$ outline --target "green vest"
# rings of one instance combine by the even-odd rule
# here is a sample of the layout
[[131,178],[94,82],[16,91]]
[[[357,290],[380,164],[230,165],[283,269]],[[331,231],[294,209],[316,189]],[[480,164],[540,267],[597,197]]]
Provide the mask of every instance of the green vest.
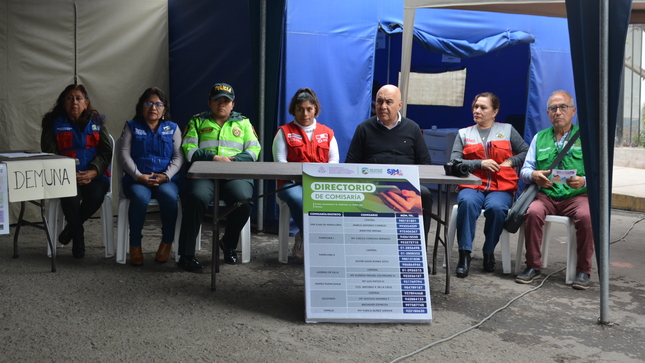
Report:
[[[552,162],[556,159],[560,149],[556,146],[555,141],[554,127],[549,128],[541,131],[537,134],[536,145],[536,170],[548,170]],[[578,138],[564,157],[560,163],[555,169],[566,170],[577,169],[576,176],[585,176],[585,172],[580,138]],[[565,199],[586,193],[587,188],[574,189],[565,184],[558,184],[554,183],[551,188],[542,188],[541,191],[551,198],[558,199]],[[567,136],[569,139],[579,126],[573,125]]]

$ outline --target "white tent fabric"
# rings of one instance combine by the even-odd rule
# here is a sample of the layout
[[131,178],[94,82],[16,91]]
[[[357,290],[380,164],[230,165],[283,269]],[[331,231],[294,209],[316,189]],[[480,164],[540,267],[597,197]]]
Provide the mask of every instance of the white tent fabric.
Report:
[[86,86],[93,106],[107,117],[107,127],[115,138],[119,136],[124,123],[134,115],[136,102],[146,88],[156,86],[167,92],[169,88],[168,26],[168,0],[0,0],[0,65],[0,150],[40,149],[41,120],[43,115],[51,109],[58,95],[69,84],[76,82]]

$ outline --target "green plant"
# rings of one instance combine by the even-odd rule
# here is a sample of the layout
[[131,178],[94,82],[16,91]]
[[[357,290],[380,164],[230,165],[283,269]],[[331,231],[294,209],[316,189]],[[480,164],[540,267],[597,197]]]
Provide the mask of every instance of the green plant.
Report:
[[635,147],[645,147],[645,131],[641,131],[639,135],[634,135],[633,138],[632,146]]

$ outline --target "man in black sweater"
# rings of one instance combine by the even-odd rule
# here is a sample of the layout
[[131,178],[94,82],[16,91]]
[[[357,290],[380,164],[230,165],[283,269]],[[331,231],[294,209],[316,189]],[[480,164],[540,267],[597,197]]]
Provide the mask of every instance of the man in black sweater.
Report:
[[[380,88],[376,96],[376,109],[377,115],[366,120],[358,125],[351,142],[346,158],[345,163],[410,164],[431,164],[431,158],[418,124],[408,118],[402,117],[399,111],[402,107],[402,103],[400,90],[395,85],[386,85]],[[429,230],[430,222],[430,215],[433,199],[429,190],[421,185],[421,196],[423,211],[423,216],[426,239]],[[407,193],[398,195],[403,205],[406,199],[419,199]]]

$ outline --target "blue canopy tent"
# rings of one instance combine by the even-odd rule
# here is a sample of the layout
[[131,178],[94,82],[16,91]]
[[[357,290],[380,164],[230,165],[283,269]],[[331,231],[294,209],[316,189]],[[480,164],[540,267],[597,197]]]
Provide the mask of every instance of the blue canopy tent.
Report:
[[[455,64],[443,62],[441,55],[451,55],[463,58],[455,66],[469,69],[464,96],[464,105],[460,107],[434,106],[412,106],[408,114],[423,130],[433,127],[461,128],[473,124],[469,103],[478,92],[491,91],[497,94],[502,101],[501,115],[516,114],[526,115],[530,121],[526,126],[525,136],[529,141],[531,136],[548,124],[548,118],[528,117],[543,109],[547,99],[540,99],[541,89],[553,87],[552,77],[544,76],[556,74],[559,88],[573,89],[573,83],[568,38],[559,36],[567,33],[566,20],[543,17],[448,10],[432,10],[418,14],[414,26],[415,39],[419,42],[411,59],[418,72],[433,72],[449,70]],[[370,116],[373,82],[386,83],[378,80],[379,60],[376,41],[378,32],[382,31],[392,36],[400,34],[403,21],[403,0],[391,1],[356,0],[351,2],[328,3],[287,1],[285,34],[279,91],[280,102],[277,119],[278,126],[294,119],[286,111],[292,95],[298,88],[309,87],[315,90],[322,104],[322,110],[319,121],[333,128],[340,147],[341,162],[343,161],[356,125]],[[400,63],[393,54],[389,59],[388,78],[397,80]],[[525,53],[510,52],[510,48],[521,43],[528,44]],[[400,36],[388,51],[399,55]]]
[[[420,8],[456,8],[468,10],[493,11],[563,17],[568,17],[575,78],[575,89],[579,95],[577,99],[586,171],[588,175],[587,182],[601,286],[601,311],[599,323],[608,324],[608,277],[609,231],[611,175],[613,157],[614,135],[621,89],[624,47],[628,22],[644,22],[645,1],[639,0],[564,0],[523,1],[507,0],[493,1],[471,0],[406,0],[405,24],[415,24],[415,9]],[[410,48],[403,50],[402,61],[402,73],[409,73]],[[404,100],[407,95],[407,74],[401,78]],[[412,43],[412,31],[404,33],[404,44]]]

